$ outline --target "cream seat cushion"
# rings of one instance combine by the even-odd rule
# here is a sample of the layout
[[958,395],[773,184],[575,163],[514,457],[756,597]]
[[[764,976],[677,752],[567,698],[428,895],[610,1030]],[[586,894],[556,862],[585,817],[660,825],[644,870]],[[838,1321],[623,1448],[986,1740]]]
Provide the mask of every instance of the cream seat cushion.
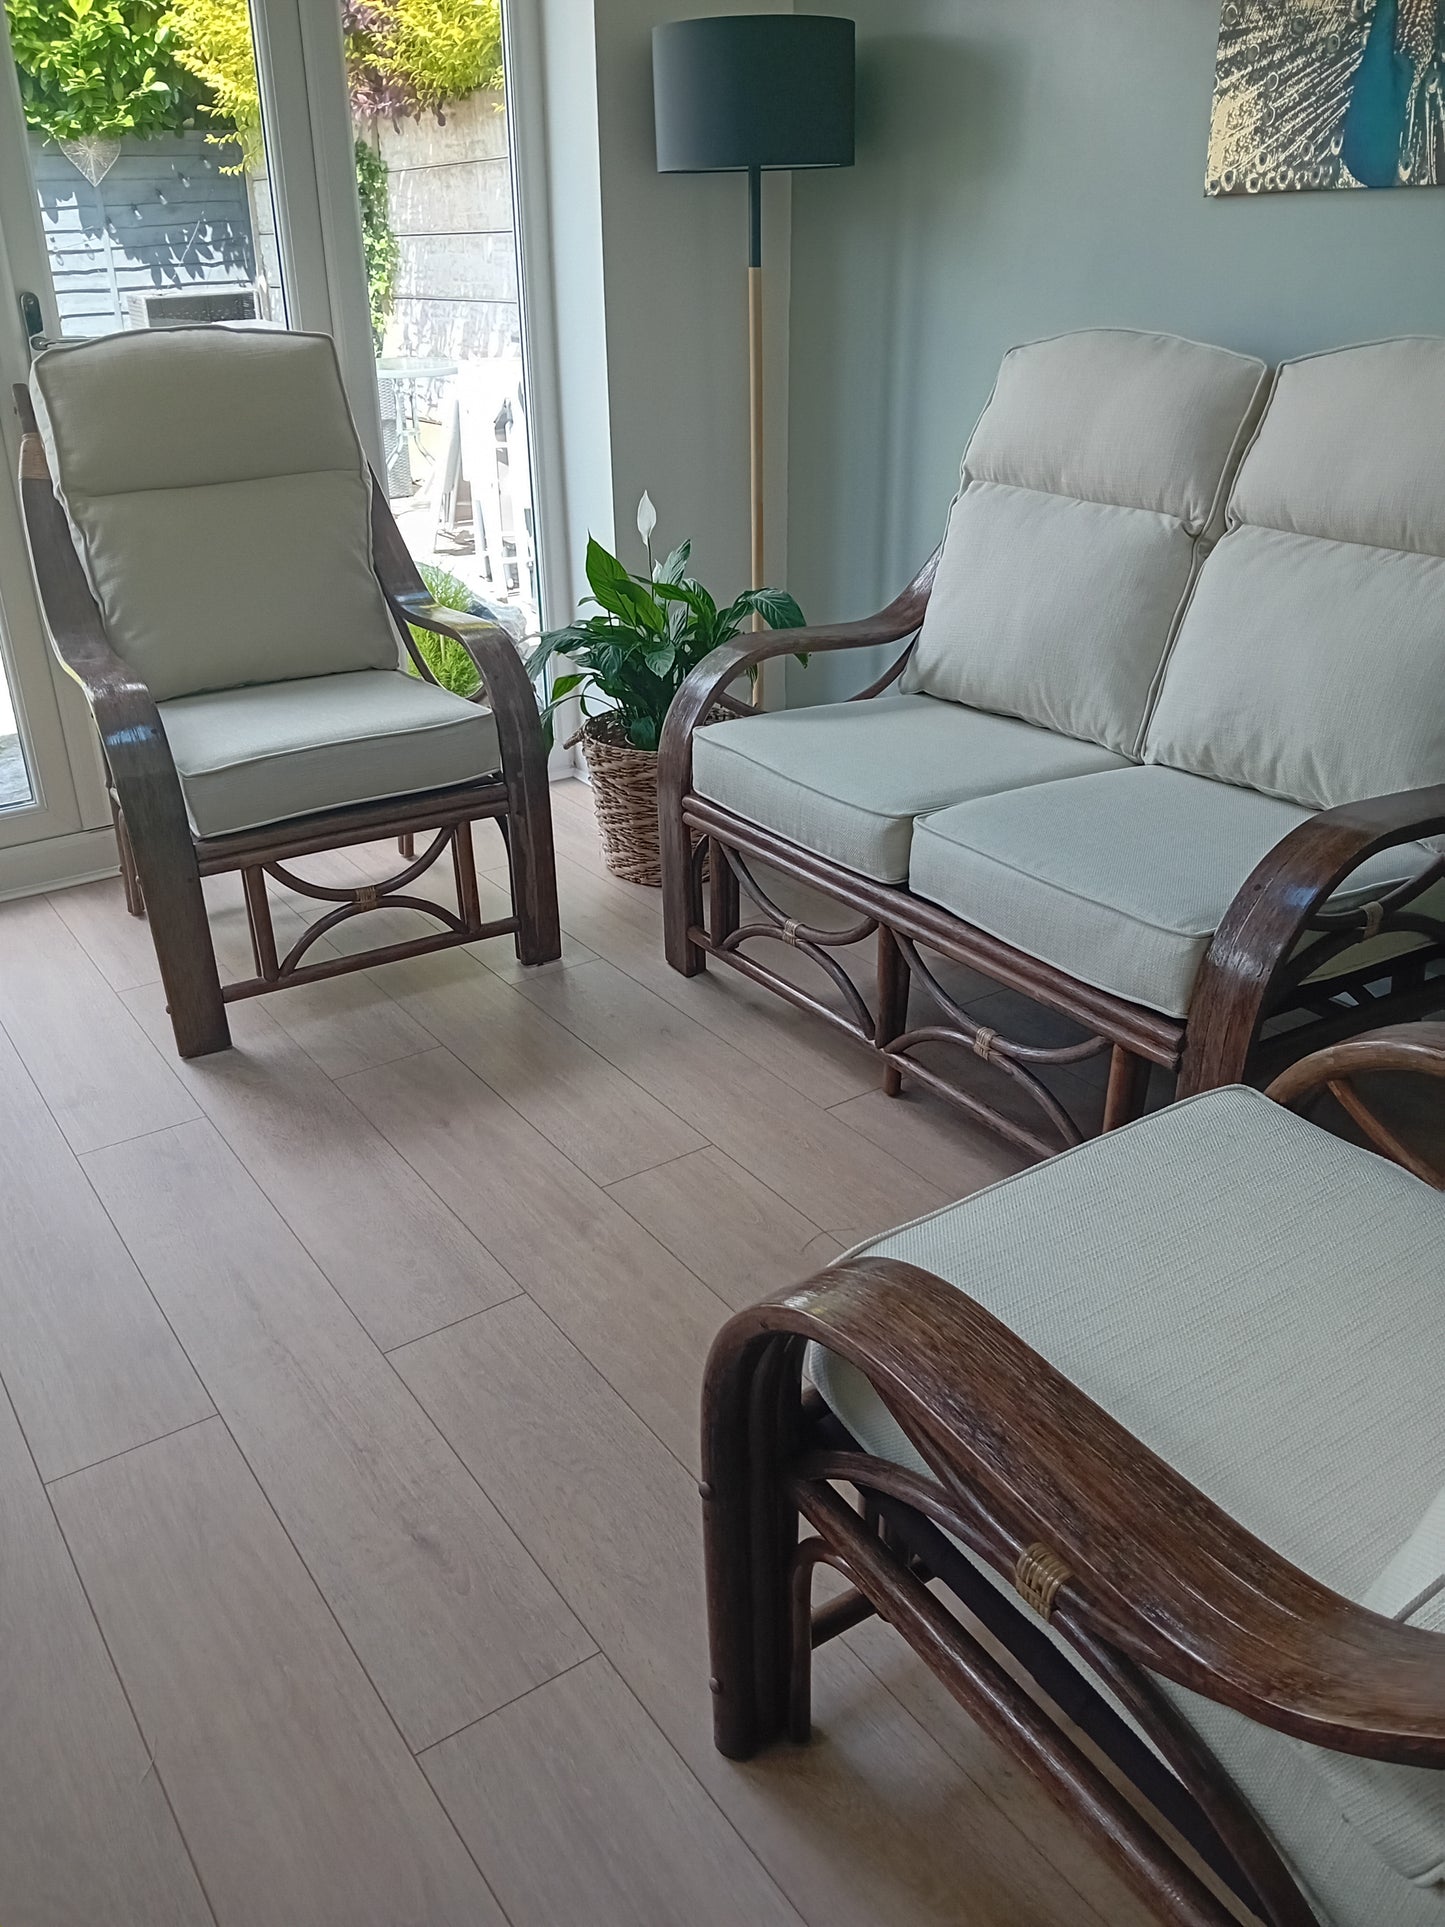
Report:
[[1103,328],[1016,348],[1004,360],[993,395],[969,442],[917,648],[902,687],[1008,714],[1133,757],[1163,660],[1200,555],[1214,532],[1227,483],[1262,402],[1268,374],[1259,361],[1170,336]]
[[1084,772],[1119,767],[1124,760],[1093,745],[1062,738],[1011,718],[993,716],[918,694],[771,713],[716,724],[698,731],[694,739],[694,787],[698,793],[863,875],[892,884],[907,879],[914,817],[968,797]]
[[[1319,1764],[1340,1802],[1346,1820],[1390,1866],[1421,1887],[1435,1888],[1445,1907],[1445,1775],[1392,1764],[1363,1763],[1351,1757],[1320,1752]],[[1361,1602],[1377,1613],[1423,1630],[1445,1634],[1445,1494],[1442,1490],[1413,1533],[1363,1595]]]
[[398,670],[358,672],[187,696],[159,706],[193,830],[201,837],[217,837],[322,811],[474,781],[500,768],[498,733],[490,711]]
[[[1313,812],[1280,800],[1171,769],[1134,766],[973,801],[922,819],[914,833],[910,889],[977,927],[1084,982],[1174,1018],[1187,1016],[1199,968],[1228,906],[1259,861]],[[1421,873],[1432,853],[1412,844],[1374,857],[1352,875],[1333,907],[1368,901],[1387,885]],[[1436,884],[1414,908],[1445,917],[1445,885]],[[1369,953],[1369,962],[1413,946],[1413,940],[1387,937]],[[1348,951],[1331,964],[1334,972],[1364,958]]]
[[[1433,1501],[1441,1479],[1438,1358],[1445,1341],[1445,1199],[1407,1174],[1283,1111],[1253,1091],[1232,1089],[1189,1100],[1050,1161],[866,1246],[866,1254],[905,1259],[966,1291],[1245,1527],[1333,1589],[1361,1602]],[[1410,1881],[1347,1823],[1321,1753],[1171,1686],[1165,1689],[1231,1771],[1334,1927],[1438,1927],[1445,1895]],[[856,1371],[814,1347],[807,1368],[831,1408],[870,1452],[925,1470],[892,1418]],[[1390,1768],[1351,1759],[1347,1768],[1394,1813],[1401,1797]]]
[[1146,759],[1321,808],[1445,781],[1445,492],[1438,455],[1445,435],[1445,339],[1411,338],[1322,354],[1284,366],[1227,505],[1228,531],[1203,568],[1174,649],[1147,734]]
[[260,328],[202,327],[123,334],[49,348],[32,365],[31,390],[56,489],[113,648],[143,679],[158,702],[207,690],[341,672],[396,668],[401,646],[372,568],[369,473],[349,411],[333,346],[328,337]]

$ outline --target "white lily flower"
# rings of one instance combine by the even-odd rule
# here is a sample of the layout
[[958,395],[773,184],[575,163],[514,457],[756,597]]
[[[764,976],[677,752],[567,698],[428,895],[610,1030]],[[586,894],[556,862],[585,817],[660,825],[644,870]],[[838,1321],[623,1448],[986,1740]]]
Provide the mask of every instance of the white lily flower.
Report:
[[657,511],[648,491],[644,491],[639,502],[637,513],[637,528],[644,545],[650,547],[651,537],[657,526]]

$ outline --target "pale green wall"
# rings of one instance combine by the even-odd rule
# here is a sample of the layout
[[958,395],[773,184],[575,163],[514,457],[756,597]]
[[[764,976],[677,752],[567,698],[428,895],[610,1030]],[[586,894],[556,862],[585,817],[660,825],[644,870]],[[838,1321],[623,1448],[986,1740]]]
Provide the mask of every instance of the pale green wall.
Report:
[[[1179,332],[1274,358],[1316,347],[1397,332],[1445,332],[1445,189],[1270,195],[1247,201],[1206,201],[1203,180],[1219,0],[853,0],[859,26],[860,140],[854,171],[794,178],[788,575],[810,618],[825,620],[871,612],[899,586],[938,540],[963,444],[1010,343],[1085,325],[1124,324]],[[825,700],[859,686],[861,658],[831,657],[789,674],[792,702]]]

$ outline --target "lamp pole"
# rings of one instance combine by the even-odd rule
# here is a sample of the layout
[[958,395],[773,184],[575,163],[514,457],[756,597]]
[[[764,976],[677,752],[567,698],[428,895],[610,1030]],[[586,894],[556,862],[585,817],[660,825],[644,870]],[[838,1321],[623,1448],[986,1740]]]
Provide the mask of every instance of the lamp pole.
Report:
[[763,296],[762,265],[762,175],[765,170],[850,166],[854,157],[854,22],[840,16],[790,14],[736,14],[665,22],[653,29],[654,91],[658,169],[662,172],[747,172],[749,200],[748,300],[751,588],[765,587]]
[[[751,588],[758,589],[765,585],[764,434],[763,310],[762,251],[762,171],[757,165],[748,169],[749,191],[749,253],[748,276],[750,397],[751,551]],[[761,619],[754,616],[754,629],[761,627]]]

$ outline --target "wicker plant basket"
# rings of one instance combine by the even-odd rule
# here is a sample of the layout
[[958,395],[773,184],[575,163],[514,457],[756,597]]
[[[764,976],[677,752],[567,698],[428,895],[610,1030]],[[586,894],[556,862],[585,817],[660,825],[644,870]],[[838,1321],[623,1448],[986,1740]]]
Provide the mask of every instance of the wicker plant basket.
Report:
[[657,782],[658,755],[628,745],[612,718],[594,716],[583,725],[581,739],[591,781],[604,861],[609,872],[634,884],[661,887]]

